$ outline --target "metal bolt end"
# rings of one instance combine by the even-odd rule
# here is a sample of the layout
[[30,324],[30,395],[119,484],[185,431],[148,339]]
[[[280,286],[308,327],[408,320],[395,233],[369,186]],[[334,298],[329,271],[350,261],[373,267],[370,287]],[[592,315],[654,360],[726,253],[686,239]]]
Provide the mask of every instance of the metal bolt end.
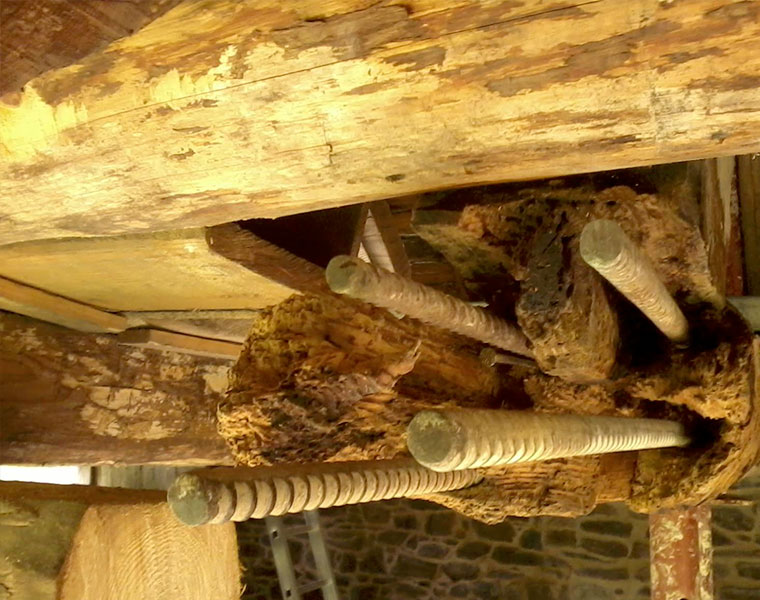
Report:
[[197,526],[213,522],[230,511],[229,492],[222,483],[206,479],[190,473],[186,473],[177,477],[167,492],[167,500],[175,516],[186,525]]
[[496,365],[498,361],[498,355],[497,351],[492,348],[485,348],[481,351],[479,356],[481,363],[488,367],[491,367]]
[[407,448],[417,462],[434,471],[443,472],[451,470],[450,466],[462,454],[466,440],[462,429],[445,413],[434,411],[422,411],[417,413],[408,426],[407,433]]
[[600,219],[589,223],[585,226],[580,236],[580,253],[585,262],[594,268],[608,268],[619,259],[624,250],[625,233],[615,221]]
[[326,280],[331,290],[336,293],[346,295],[353,295],[358,293],[364,287],[366,278],[366,272],[359,268],[358,269],[354,258],[346,255],[340,255],[331,259],[326,268],[325,273]]

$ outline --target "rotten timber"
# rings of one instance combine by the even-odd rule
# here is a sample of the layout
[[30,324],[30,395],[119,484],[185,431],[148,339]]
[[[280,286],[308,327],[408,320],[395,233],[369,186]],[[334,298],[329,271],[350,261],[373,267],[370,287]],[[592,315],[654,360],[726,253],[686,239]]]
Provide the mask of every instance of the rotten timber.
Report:
[[599,170],[757,151],[760,104],[756,83],[760,74],[760,5],[755,2],[708,0],[681,2],[603,0],[591,3],[412,1],[397,5],[357,0],[294,3],[230,2],[184,3],[135,34],[71,66],[41,75],[27,84],[23,92],[6,95],[0,108],[0,182],[2,186],[0,243],[43,238],[96,235],[206,225],[247,218],[275,216],[450,187],[563,175],[593,168]]
[[214,412],[227,384],[228,365],[226,361],[120,346],[115,337],[75,332],[15,315],[0,313],[0,463],[5,464],[158,464],[199,465],[230,464],[232,459],[216,429]]

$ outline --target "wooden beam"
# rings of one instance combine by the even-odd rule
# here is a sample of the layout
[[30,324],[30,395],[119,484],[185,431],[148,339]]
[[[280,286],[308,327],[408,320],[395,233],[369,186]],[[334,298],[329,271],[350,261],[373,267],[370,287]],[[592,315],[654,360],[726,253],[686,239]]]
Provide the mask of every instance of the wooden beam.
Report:
[[127,328],[127,319],[120,315],[99,310],[87,305],[58,296],[0,277],[0,309],[17,313],[80,331],[108,333],[120,332]]
[[276,216],[439,189],[758,151],[760,100],[756,87],[760,76],[760,3],[719,0],[683,2],[601,0],[597,2],[414,0],[389,5],[360,0],[285,2],[227,0],[211,3],[186,2],[133,35],[69,67],[41,75],[0,105],[1,212],[0,244],[25,239],[90,235],[213,224],[246,218]]
[[207,309],[257,309],[276,304],[292,294],[293,290],[222,257],[210,249],[204,228],[189,229],[106,237],[34,241],[0,247],[0,276],[103,309],[119,311],[157,311]]
[[163,350],[171,352],[229,360],[236,360],[243,345],[228,342],[171,332],[145,328],[127,330],[118,336],[119,344],[156,350]]
[[227,383],[228,364],[221,361],[146,349],[124,348],[111,336],[78,333],[15,315],[0,312],[0,464],[148,464],[207,465],[231,463],[231,456],[216,429],[215,415],[217,403],[222,399]]
[[737,158],[737,173],[745,270],[746,282],[746,293],[755,296],[760,296],[760,154],[741,156]]
[[322,268],[258,237],[236,224],[226,224],[208,228],[206,235],[210,249],[214,252],[242,266],[271,280],[296,291],[321,294],[329,293]]
[[[372,218],[367,220],[364,233],[365,237],[364,245],[366,250],[378,266],[384,266],[380,263],[377,263],[373,255],[373,248],[378,241],[385,256],[392,266],[392,270],[402,276],[409,278],[411,274],[411,266],[401,238],[395,224],[387,201],[377,201],[369,205],[369,211]],[[374,234],[377,239],[374,244],[370,243],[369,236]]]

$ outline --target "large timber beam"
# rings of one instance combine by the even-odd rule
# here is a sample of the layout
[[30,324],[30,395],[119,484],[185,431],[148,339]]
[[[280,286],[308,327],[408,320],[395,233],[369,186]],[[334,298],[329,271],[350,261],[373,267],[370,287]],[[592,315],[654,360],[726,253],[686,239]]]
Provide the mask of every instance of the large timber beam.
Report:
[[19,316],[0,312],[0,464],[107,464],[231,464],[232,458],[216,429],[215,411],[227,385],[228,361],[120,346],[114,336],[80,333]]
[[595,2],[416,0],[349,0],[288,2],[220,0],[184,3],[135,34],[72,66],[42,75],[0,103],[0,186],[0,243],[37,238],[101,234],[213,224],[250,217],[268,217],[437,189],[758,151],[760,119],[760,2],[709,0],[685,2],[599,0]]

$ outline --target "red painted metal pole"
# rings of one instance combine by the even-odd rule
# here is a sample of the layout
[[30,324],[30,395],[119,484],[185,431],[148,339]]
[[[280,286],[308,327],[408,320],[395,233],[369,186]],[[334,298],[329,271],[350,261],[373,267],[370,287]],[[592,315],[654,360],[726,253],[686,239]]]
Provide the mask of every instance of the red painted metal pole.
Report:
[[711,508],[708,504],[692,508],[666,510],[649,516],[650,546],[651,600],[714,600],[712,566]]

